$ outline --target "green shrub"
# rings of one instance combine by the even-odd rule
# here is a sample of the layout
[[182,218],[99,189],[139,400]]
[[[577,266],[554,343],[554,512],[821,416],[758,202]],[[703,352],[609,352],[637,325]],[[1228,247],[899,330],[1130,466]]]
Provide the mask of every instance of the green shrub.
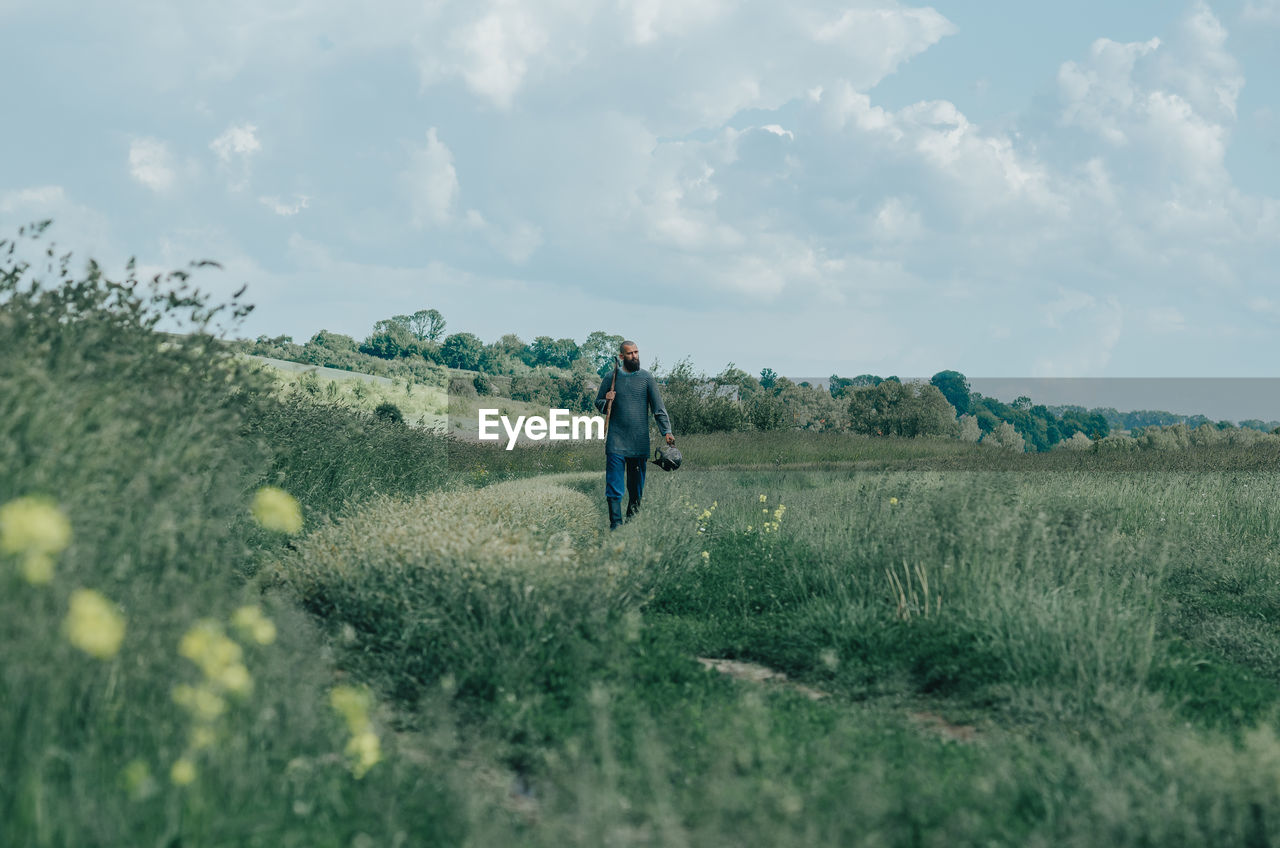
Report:
[[376,406],[373,413],[376,418],[382,421],[393,424],[404,424],[404,418],[403,414],[397,405],[389,401],[384,401]]

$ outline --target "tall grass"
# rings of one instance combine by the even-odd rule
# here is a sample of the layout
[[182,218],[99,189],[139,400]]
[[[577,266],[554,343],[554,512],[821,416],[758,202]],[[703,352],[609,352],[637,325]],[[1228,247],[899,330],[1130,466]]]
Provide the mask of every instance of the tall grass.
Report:
[[[19,550],[0,558],[0,845],[262,844],[348,844],[357,833],[410,831],[446,839],[457,827],[452,791],[444,778],[387,765],[357,781],[343,755],[346,731],[326,700],[334,669],[316,649],[314,626],[293,608],[248,594],[238,578],[259,546],[282,542],[251,528],[248,506],[281,442],[244,437],[250,422],[271,417],[271,404],[259,379],[222,350],[210,335],[221,312],[186,284],[186,272],[151,281],[109,279],[96,265],[79,274],[50,247],[35,268],[16,258],[14,242],[0,242],[7,255],[0,280],[0,506],[36,496],[54,503],[70,526],[70,544],[55,554],[49,582],[25,580]],[[173,697],[177,687],[210,685],[180,647],[193,622],[206,619],[226,629],[237,607],[262,604],[279,634],[271,645],[237,641],[248,680],[234,680],[235,691],[214,691],[221,714],[201,722]],[[92,655],[70,641],[66,624],[81,589],[97,593],[125,628],[118,648],[103,640],[111,621],[81,622],[101,650]],[[412,790],[416,804],[391,810],[376,799]],[[161,335],[158,326],[191,330],[178,338]],[[6,538],[23,529],[11,523]]]
[[[1280,747],[1275,734],[1280,693],[1280,580],[1274,547],[1280,491],[1267,454],[1224,448],[1021,456],[955,443],[801,435],[682,438],[686,468],[650,477],[641,517],[615,533],[605,532],[598,445],[505,451],[443,438],[328,405],[281,399],[212,340],[219,313],[181,278],[112,281],[94,267],[78,275],[50,249],[41,268],[0,266],[0,662],[0,844],[7,845],[1054,845],[1265,845],[1280,839]],[[737,681],[702,668],[698,655],[763,663],[826,697],[778,684]],[[255,491],[276,485],[298,497],[304,524],[252,518]],[[190,333],[169,338],[155,331],[184,321]]]

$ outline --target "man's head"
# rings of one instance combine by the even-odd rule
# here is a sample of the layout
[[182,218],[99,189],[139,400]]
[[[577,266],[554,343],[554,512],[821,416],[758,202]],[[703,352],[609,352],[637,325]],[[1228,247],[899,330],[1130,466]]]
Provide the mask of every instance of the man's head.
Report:
[[619,352],[624,369],[629,372],[633,372],[639,369],[640,365],[639,352],[638,347],[635,342],[627,340],[621,343]]

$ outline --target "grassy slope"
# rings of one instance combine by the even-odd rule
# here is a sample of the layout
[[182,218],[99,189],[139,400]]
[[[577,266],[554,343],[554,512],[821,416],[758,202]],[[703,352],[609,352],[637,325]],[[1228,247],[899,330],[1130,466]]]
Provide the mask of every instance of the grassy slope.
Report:
[[[1277,483],[1261,472],[941,471],[864,470],[856,466],[928,457],[922,445],[879,443],[843,459],[829,443],[802,444],[798,436],[786,444],[792,456],[817,455],[827,470],[789,468],[739,442],[731,451],[734,467],[652,476],[645,519],[579,556],[601,572],[625,563],[642,581],[629,589],[637,602],[614,618],[596,619],[580,633],[556,630],[560,666],[551,677],[529,676],[520,654],[539,631],[502,625],[524,604],[486,615],[469,638],[486,641],[484,671],[422,643],[409,645],[418,670],[425,655],[441,659],[407,694],[406,706],[444,679],[470,745],[488,746],[534,793],[538,817],[503,816],[475,828],[486,839],[541,844],[942,844],[990,841],[1000,844],[1226,844],[1274,835],[1280,811],[1266,785],[1280,776],[1272,728],[1280,685],[1272,660],[1280,644],[1270,629],[1245,620],[1273,609],[1278,598],[1271,555]],[[703,670],[695,655],[759,661],[831,696],[816,703],[785,687],[735,682]],[[577,489],[598,503],[603,482],[595,471],[541,476],[540,485]],[[555,452],[535,449],[510,458],[543,469]],[[788,505],[775,530],[760,532],[780,501]],[[375,678],[386,688],[400,661],[393,658]],[[971,746],[947,741],[971,729],[979,740]],[[348,587],[356,599],[373,588]]]
[[[113,310],[88,287],[49,297],[10,296],[0,314],[0,503],[35,492],[56,498],[74,532],[49,584],[27,584],[13,555],[0,560],[0,844],[497,845],[1271,844],[1280,838],[1280,744],[1273,733],[1280,690],[1274,458],[1259,450],[1017,457],[953,443],[748,434],[682,440],[689,467],[652,477],[641,521],[604,536],[599,447],[560,445],[507,452],[382,423],[357,411],[271,397],[263,380],[220,358],[198,337],[161,349],[132,313]],[[243,603],[262,604],[280,631],[270,646],[240,639],[252,688],[225,701],[203,742],[195,715],[171,696],[176,685],[202,685],[202,672],[179,649],[193,620],[225,623]],[[69,644],[63,624],[75,589],[99,590],[128,622],[120,653],[98,660]],[[382,759],[361,777],[348,766],[348,727],[326,703],[334,684],[370,683]],[[301,499],[307,536],[287,542],[248,521],[249,498],[264,482],[283,486]],[[791,687],[735,681],[701,667],[696,655],[758,661],[828,695],[815,702]],[[182,756],[196,763],[192,783],[174,783],[169,769]]]

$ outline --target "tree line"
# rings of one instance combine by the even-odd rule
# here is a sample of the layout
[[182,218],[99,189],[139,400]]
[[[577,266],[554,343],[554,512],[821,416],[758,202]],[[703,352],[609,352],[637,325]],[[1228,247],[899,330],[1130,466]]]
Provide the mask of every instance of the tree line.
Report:
[[[1013,450],[1045,451],[1060,445],[1092,444],[1118,432],[1140,433],[1172,426],[1230,428],[1232,423],[1150,410],[1123,413],[1111,408],[1086,409],[1079,406],[1047,406],[1022,395],[1008,403],[972,391],[966,376],[955,370],[938,371],[926,384],[870,374],[848,377],[832,374],[825,388],[789,379],[766,367],[755,377],[731,363],[713,377],[699,372],[684,358],[663,374],[655,361],[650,367],[664,384],[664,400],[679,432],[686,434],[753,430],[843,431],[893,437],[951,437]],[[439,310],[427,309],[379,320],[364,340],[322,329],[301,346],[288,336],[266,337],[239,344],[245,352],[340,369],[428,380],[442,378],[441,368],[475,373],[449,379],[450,392],[498,394],[519,400],[577,410],[590,410],[599,380],[611,370],[623,336],[596,330],[580,344],[570,338],[537,337],[528,343],[512,333],[487,344],[468,331],[446,334],[447,322]],[[1280,422],[1242,421],[1240,427],[1269,432]]]

